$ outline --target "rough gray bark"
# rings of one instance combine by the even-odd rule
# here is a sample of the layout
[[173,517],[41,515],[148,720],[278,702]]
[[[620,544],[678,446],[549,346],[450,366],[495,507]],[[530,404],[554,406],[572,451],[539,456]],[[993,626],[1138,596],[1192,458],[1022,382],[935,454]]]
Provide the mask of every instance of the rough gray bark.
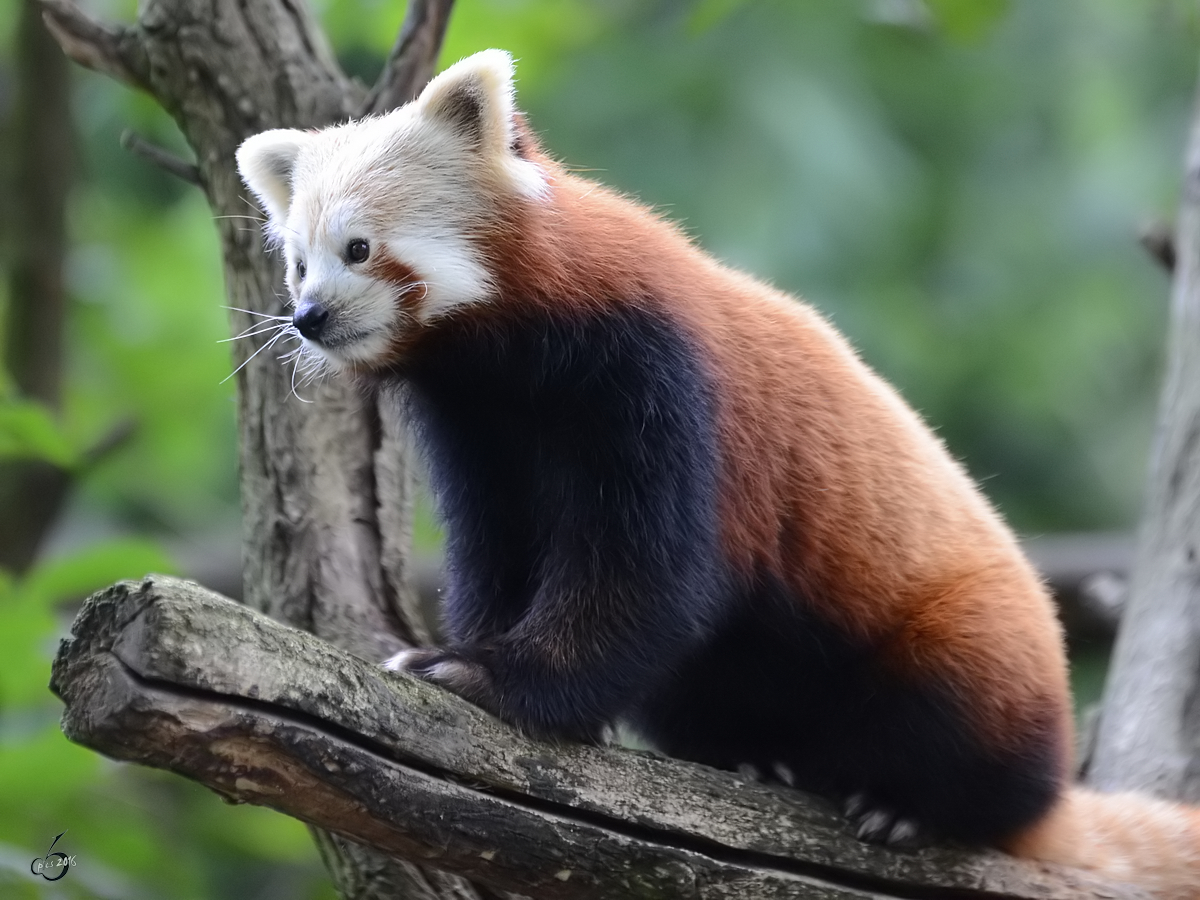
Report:
[[1133,898],[1135,893],[1089,880],[1081,873],[1036,866],[1003,856],[937,848],[902,854],[857,841],[848,823],[825,804],[784,788],[745,782],[732,773],[620,749],[573,745],[554,747],[527,739],[453,695],[405,676],[398,676],[188,582],[154,577],[109,588],[89,600],[55,661],[52,687],[65,699],[64,729],[69,737],[110,755],[175,771],[204,783],[235,800],[267,805],[354,841],[534,898],[812,898],[816,900],[915,898]]
[[1184,188],[1178,219],[1166,375],[1153,450],[1146,499],[1126,610],[1119,630],[1088,778],[1100,790],[1135,789],[1178,800],[1200,804],[1200,105],[1194,115],[1186,154]]
[[[292,394],[292,372],[279,363],[265,333],[233,342],[238,379],[246,602],[280,620],[306,629],[366,659],[380,659],[426,634],[411,587],[408,566],[411,484],[410,454],[390,413],[337,380],[307,388],[304,403]],[[247,136],[271,127],[316,127],[348,119],[364,107],[368,91],[342,74],[308,6],[294,0],[145,0],[135,25],[121,26],[93,20],[69,0],[40,0],[48,27],[71,59],[149,93],[174,117],[195,154],[194,171],[212,209],[220,237],[229,306],[250,311],[230,314],[234,333],[251,332],[263,316],[285,313],[280,262],[264,254],[258,213],[235,172],[234,151]],[[467,884],[438,888],[418,868],[332,838],[320,842],[343,897],[474,897]],[[425,78],[433,67],[452,0],[413,0],[401,41],[373,96],[405,99],[421,86],[403,80]]]

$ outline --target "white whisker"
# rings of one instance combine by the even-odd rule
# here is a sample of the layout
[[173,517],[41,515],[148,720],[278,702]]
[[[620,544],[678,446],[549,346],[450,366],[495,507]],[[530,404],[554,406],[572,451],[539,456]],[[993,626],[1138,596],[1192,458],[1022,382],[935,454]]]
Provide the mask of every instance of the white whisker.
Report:
[[303,354],[296,361],[301,373],[300,388],[313,382],[319,377],[325,374],[327,362],[321,357],[313,354]]
[[300,396],[297,389],[296,377],[299,366],[299,355],[293,361],[291,380],[291,392],[294,397],[301,402],[308,403],[312,403],[313,401]]
[[227,306],[221,306],[227,310],[235,311],[262,318],[280,321],[286,320],[290,322],[292,317],[284,315],[274,315],[237,307]]
[[219,339],[218,343],[230,342],[260,335],[283,329],[290,327],[290,322],[280,322],[265,325],[258,323],[246,330],[229,338]]
[[261,346],[224,379],[219,384],[223,384],[232,378],[254,359],[258,355],[264,350],[272,346],[283,336],[288,333],[285,330],[281,329]]

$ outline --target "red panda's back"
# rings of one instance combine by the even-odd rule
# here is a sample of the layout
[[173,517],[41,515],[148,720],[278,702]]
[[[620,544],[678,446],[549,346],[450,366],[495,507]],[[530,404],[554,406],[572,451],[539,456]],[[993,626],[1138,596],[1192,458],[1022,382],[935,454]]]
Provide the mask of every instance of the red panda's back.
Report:
[[521,218],[519,239],[505,238],[499,272],[500,291],[560,307],[596,308],[630,302],[653,305],[691,333],[716,385],[722,461],[721,529],[726,557],[735,572],[771,572],[836,628],[872,645],[898,677],[944,681],[969,701],[982,739],[1001,745],[1019,744],[1031,733],[1060,745],[1065,769],[1071,742],[1070,706],[1061,633],[1048,596],[1009,531],[941,443],[891,388],[862,363],[846,341],[808,305],[721,265],[698,249],[675,228],[634,203],[590,182],[558,172],[551,207]]

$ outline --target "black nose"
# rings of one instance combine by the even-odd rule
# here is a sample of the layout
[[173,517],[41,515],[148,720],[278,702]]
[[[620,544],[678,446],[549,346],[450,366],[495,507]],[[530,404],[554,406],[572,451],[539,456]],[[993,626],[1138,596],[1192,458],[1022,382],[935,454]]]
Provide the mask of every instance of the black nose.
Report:
[[293,317],[293,325],[302,336],[314,341],[318,339],[329,317],[329,310],[317,302],[304,302],[297,309]]

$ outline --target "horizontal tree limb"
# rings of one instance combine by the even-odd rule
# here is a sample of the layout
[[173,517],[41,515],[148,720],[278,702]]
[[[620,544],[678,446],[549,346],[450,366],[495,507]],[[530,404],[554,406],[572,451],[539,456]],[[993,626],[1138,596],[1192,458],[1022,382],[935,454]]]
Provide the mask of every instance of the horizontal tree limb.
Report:
[[264,805],[400,857],[535,898],[622,898],[634,896],[714,898],[991,898],[1128,898],[1135,896],[1072,871],[1038,866],[999,855],[940,848],[902,854],[856,841],[845,821],[825,804],[785,788],[746,782],[734,774],[618,748],[546,744],[530,740],[451,694],[338,650],[310,634],[292,629],[189,582],[157,576],[114,586],[89,598],[56,659],[51,687],[66,703],[62,727],[69,738],[115,758],[176,771],[237,801]]

